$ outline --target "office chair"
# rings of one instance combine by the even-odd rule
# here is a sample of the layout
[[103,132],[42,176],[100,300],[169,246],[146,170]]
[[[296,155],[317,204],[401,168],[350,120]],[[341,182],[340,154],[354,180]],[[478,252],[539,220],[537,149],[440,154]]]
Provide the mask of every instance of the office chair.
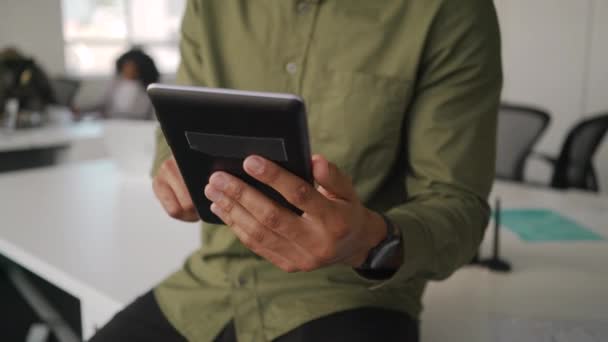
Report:
[[[528,158],[532,153],[533,147],[547,127],[550,121],[550,115],[545,111],[532,107],[502,103],[499,108],[497,134],[496,178],[513,181],[524,182],[524,172],[525,164]],[[483,262],[480,258],[478,252],[470,262],[470,264],[480,264]],[[497,257],[491,260],[497,261]]]
[[608,129],[608,113],[604,113],[584,120],[575,125],[569,132],[560,152],[558,157],[556,158],[543,154],[534,154],[543,160],[553,165],[553,174],[550,182],[551,187],[559,189],[572,188],[576,188],[594,192],[599,192],[599,187],[593,165],[593,157]]
[[75,98],[77,94],[80,87],[80,81],[72,79],[60,77],[51,79],[50,83],[54,93],[55,103],[67,107],[72,107]]
[[531,107],[503,103],[500,105],[498,118],[497,143],[496,177],[500,179],[522,182],[524,181],[524,172],[525,164],[528,158],[532,153],[533,147],[547,127],[550,121],[550,115],[545,111]]

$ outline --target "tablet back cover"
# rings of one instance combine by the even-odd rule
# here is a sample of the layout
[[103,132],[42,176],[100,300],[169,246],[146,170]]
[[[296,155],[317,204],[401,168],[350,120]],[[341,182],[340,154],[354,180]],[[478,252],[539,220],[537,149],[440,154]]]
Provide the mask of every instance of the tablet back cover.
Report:
[[245,158],[253,154],[269,159],[312,184],[312,175],[305,108],[303,102],[296,96],[284,94],[263,93],[193,87],[167,86],[155,84],[149,87],[148,91],[163,132],[172,151],[201,219],[210,223],[222,223],[222,221],[209,210],[211,203],[204,195],[203,191],[212,173],[216,171],[225,171],[242,179],[284,206],[301,215],[299,210],[286,201],[278,192],[252,178],[244,172],[242,165]]

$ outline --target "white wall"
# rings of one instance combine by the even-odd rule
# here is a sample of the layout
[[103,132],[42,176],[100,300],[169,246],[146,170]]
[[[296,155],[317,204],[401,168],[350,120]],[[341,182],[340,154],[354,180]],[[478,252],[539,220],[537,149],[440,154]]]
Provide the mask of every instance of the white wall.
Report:
[[[567,132],[575,123],[589,114],[608,110],[608,20],[608,2],[604,0],[495,0],[503,34],[503,56],[505,77],[504,100],[514,102],[539,106],[549,111],[552,116],[552,122],[547,132],[537,146],[537,150],[554,155],[558,153]],[[595,159],[603,191],[608,193],[608,139],[607,138]],[[547,181],[550,171],[543,163],[531,161],[526,175],[532,180]]]
[[540,105],[561,119],[553,121],[551,128],[540,143],[539,149],[548,152],[557,153],[563,138],[562,134],[579,118],[583,109],[582,104],[583,71],[586,63],[585,59],[586,25],[584,19],[588,13],[586,1],[556,0],[505,0],[509,2],[500,14],[503,34],[505,87],[502,96],[506,100]]
[[589,63],[590,68],[586,102],[586,112],[591,113],[608,110],[608,1],[604,0],[593,0],[591,10],[594,14],[590,19],[590,23],[592,27],[591,44]]
[[32,56],[52,74],[60,74],[64,72],[64,59],[60,0],[0,0],[0,48],[10,45],[16,46],[27,54]]
[[[61,75],[65,74],[62,28],[61,0],[0,0],[0,48],[8,46],[15,46],[25,54],[32,57],[52,75]],[[93,79],[84,81],[76,103],[88,105],[95,102],[102,92],[107,81],[103,79]]]
[[[592,4],[592,9],[594,14],[593,21],[593,31],[590,60],[589,85],[587,91],[587,113],[608,112],[608,11],[608,1],[604,0],[595,0]],[[600,174],[600,178],[604,193],[608,193],[608,138],[598,152],[596,159],[596,166]]]

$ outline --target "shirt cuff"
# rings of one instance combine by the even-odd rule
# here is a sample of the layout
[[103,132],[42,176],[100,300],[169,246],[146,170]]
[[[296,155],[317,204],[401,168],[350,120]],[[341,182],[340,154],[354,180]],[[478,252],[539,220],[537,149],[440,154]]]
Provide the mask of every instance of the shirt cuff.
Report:
[[429,246],[429,238],[422,224],[413,217],[407,213],[401,208],[398,207],[385,213],[386,217],[392,221],[400,232],[402,251],[402,262],[399,268],[395,270],[368,270],[352,269],[362,280],[371,283],[369,289],[374,290],[387,287],[399,287],[409,280],[414,277],[424,264],[432,260]]

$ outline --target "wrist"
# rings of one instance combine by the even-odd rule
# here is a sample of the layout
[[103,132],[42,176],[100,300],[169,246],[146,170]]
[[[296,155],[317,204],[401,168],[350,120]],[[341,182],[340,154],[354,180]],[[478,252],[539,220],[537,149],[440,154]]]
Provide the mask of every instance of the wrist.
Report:
[[368,234],[366,239],[367,243],[366,247],[367,252],[382,242],[387,236],[387,229],[386,222],[382,216],[378,213],[371,210],[367,210],[367,219],[365,222],[367,229]]
[[[401,242],[401,232],[397,226],[388,218],[376,212],[369,211],[369,219],[365,221],[369,227],[366,251],[364,258],[364,262],[360,263],[358,267],[362,267],[369,262],[372,263],[364,267],[371,267],[391,270],[396,270],[401,266],[403,257],[403,250]],[[390,248],[393,248],[391,252]],[[388,246],[393,245],[393,247]]]
[[364,242],[363,246],[359,251],[348,263],[351,266],[356,268],[361,266],[367,258],[371,250],[383,241],[387,236],[387,229],[385,221],[380,214],[369,209],[365,208],[366,212],[362,224],[364,230],[362,239]]

